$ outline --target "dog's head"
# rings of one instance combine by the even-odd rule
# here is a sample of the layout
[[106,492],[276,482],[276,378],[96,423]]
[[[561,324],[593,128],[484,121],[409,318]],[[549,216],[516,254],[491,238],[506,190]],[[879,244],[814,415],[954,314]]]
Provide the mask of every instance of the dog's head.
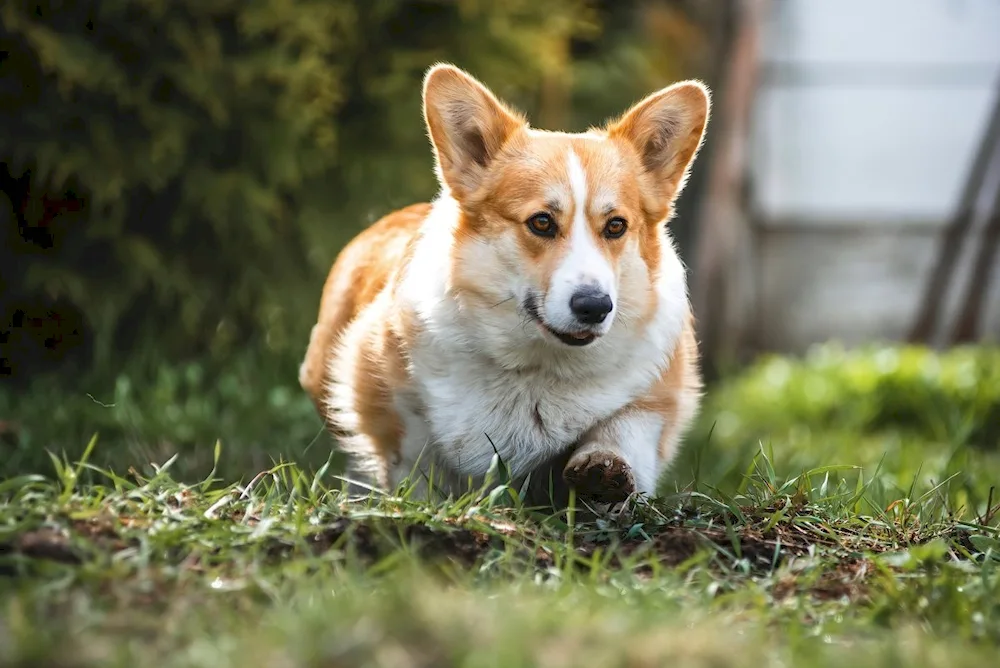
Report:
[[437,160],[437,172],[445,195],[460,207],[454,232],[450,289],[481,322],[515,337],[525,335],[561,348],[587,346],[614,331],[651,318],[657,306],[656,285],[665,257],[677,263],[665,227],[701,142],[710,111],[707,89],[698,82],[680,82],[647,97],[604,128],[573,134],[536,130],[470,75],[448,64],[430,68],[424,83],[424,112]]

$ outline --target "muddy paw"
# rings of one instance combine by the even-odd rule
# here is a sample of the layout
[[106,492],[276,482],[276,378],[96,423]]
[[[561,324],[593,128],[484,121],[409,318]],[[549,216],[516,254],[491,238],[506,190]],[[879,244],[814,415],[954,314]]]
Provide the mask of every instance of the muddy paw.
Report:
[[626,500],[635,490],[635,483],[630,466],[616,455],[605,451],[594,451],[589,453],[576,455],[570,459],[563,473],[566,482],[575,489],[579,498],[602,503],[614,503]]

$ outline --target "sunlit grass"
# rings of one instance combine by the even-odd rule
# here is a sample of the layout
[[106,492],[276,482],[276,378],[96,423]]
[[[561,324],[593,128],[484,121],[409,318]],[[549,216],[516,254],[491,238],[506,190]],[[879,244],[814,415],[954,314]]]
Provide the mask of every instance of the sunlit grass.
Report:
[[[816,666],[846,658],[874,662],[907,655],[917,665],[969,665],[1000,639],[997,518],[952,507],[947,483],[891,502],[871,496],[873,477],[861,474],[855,486],[831,482],[832,467],[783,478],[762,452],[748,464],[745,484],[732,496],[709,488],[694,489],[582,521],[579,514],[524,507],[511,487],[440,502],[419,501],[408,490],[351,498],[337,477],[280,462],[243,484],[224,485],[213,477],[187,485],[172,478],[169,464],[123,475],[55,458],[54,475],[13,477],[0,485],[3,588],[2,644],[9,660],[63,661],[63,665],[135,665],[151,652],[164,652],[156,665],[281,665],[577,665],[594,660],[621,666],[685,655],[693,665],[760,665],[754,662],[817,656]],[[940,648],[948,638],[953,664]]]

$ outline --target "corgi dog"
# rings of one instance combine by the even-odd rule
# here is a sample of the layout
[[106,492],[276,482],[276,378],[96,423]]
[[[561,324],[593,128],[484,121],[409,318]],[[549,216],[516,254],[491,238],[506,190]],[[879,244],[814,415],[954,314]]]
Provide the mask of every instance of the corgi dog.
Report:
[[513,480],[522,479],[553,457],[563,456],[562,481],[582,498],[605,504],[623,501],[635,493],[650,495],[700,405],[701,377],[685,272],[669,236],[668,221],[703,139],[711,105],[707,88],[696,80],[677,83],[651,95],[602,128],[576,134],[536,129],[471,75],[449,64],[430,67],[423,81],[424,120],[432,143],[440,191],[432,203],[416,204],[385,216],[355,237],[338,255],[324,286],[319,313],[298,378],[350,459],[349,473],[389,490],[412,474],[456,494],[486,476],[497,454]]

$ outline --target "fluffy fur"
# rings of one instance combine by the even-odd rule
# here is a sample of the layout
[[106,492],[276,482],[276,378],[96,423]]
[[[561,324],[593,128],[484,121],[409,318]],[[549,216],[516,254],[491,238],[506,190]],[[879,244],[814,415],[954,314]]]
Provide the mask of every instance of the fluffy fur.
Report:
[[448,64],[430,68],[424,82],[424,110],[442,190],[434,201],[393,212],[358,235],[338,256],[324,288],[320,311],[300,373],[300,382],[351,458],[353,474],[366,474],[377,486],[392,487],[413,471],[437,475],[437,484],[456,492],[483,479],[496,452],[517,479],[556,457],[564,456],[563,479],[583,496],[601,501],[621,500],[634,492],[653,494],[659,474],[675,454],[680,437],[698,409],[701,386],[685,273],[668,235],[667,224],[701,143],[709,113],[708,90],[698,82],[681,82],[649,96],[603,128],[575,134],[535,130],[470,75]]

